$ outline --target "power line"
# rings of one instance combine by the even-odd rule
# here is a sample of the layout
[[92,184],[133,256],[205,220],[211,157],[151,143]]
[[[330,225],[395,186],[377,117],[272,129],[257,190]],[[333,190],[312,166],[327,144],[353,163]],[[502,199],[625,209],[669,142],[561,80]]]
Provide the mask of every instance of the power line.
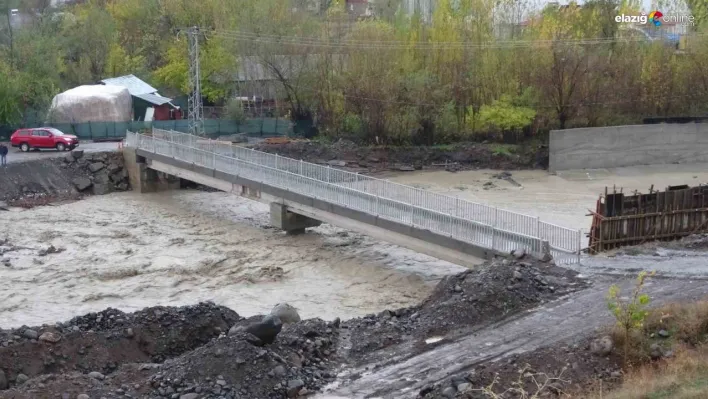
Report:
[[[350,48],[357,49],[400,50],[450,50],[473,49],[495,49],[544,47],[556,45],[568,45],[585,46],[618,43],[637,43],[654,41],[654,39],[644,36],[620,38],[563,39],[553,40],[524,40],[502,41],[489,41],[484,43],[464,42],[419,42],[411,43],[403,41],[366,41],[344,40],[327,40],[297,36],[287,36],[261,35],[248,32],[217,30],[207,34],[209,36],[243,42],[278,45],[287,45],[307,47],[335,48],[344,49]],[[698,33],[692,37],[703,37],[708,34]]]

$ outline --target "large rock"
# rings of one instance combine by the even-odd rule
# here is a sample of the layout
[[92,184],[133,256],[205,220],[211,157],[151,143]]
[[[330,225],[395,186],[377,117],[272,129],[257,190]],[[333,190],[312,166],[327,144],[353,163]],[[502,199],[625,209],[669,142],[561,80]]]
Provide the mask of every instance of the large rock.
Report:
[[102,162],[94,162],[90,164],[89,165],[88,169],[89,167],[90,172],[95,173],[99,171],[105,167],[105,164]]
[[58,343],[61,339],[61,335],[51,332],[44,332],[39,336],[39,340],[44,342],[53,343]]
[[76,188],[80,191],[84,191],[91,187],[93,183],[92,183],[90,179],[84,177],[80,177],[73,180],[72,182]]
[[23,384],[29,380],[29,377],[24,374],[20,373],[21,374],[18,374],[16,378],[16,382],[18,385],[22,385]]
[[115,183],[119,183],[125,180],[128,178],[127,173],[125,170],[121,170],[111,175],[110,179]]
[[109,173],[115,173],[121,170],[122,168],[122,166],[116,163],[113,162],[109,163],[109,164],[107,168]]
[[301,319],[296,309],[292,306],[287,303],[280,303],[275,305],[270,314],[276,316],[280,319],[283,324],[290,324],[299,322]]
[[108,184],[111,182],[108,174],[106,170],[102,170],[94,176],[94,184]]
[[37,331],[30,329],[26,329],[25,331],[24,329],[23,336],[26,338],[34,340],[38,339],[39,335]]
[[98,184],[98,183],[93,185],[93,194],[96,195],[103,195],[108,194],[112,192],[112,187],[108,184]]
[[79,159],[83,157],[84,155],[84,150],[80,150],[76,149],[77,150],[73,150],[70,155],[74,158],[77,159]]
[[600,356],[606,356],[610,354],[614,346],[612,338],[608,336],[603,336],[603,337],[592,341],[590,345],[590,351],[594,354]]
[[293,398],[297,397],[300,391],[305,385],[303,381],[299,379],[296,379],[288,381],[287,386],[287,395],[289,398]]
[[0,369],[0,391],[5,390],[9,388],[9,384],[6,376],[3,370]]
[[276,337],[282,331],[282,321],[277,316],[269,315],[264,317],[262,321],[258,322],[246,327],[245,332],[249,333],[261,340],[265,344],[269,344],[273,343]]

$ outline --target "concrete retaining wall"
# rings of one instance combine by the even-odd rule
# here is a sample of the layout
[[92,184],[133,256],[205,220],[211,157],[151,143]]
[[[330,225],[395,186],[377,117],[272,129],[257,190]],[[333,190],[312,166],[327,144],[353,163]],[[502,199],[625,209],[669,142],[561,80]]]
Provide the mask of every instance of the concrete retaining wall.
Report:
[[637,125],[597,128],[583,128],[551,131],[549,143],[549,171],[554,172],[562,170],[608,168],[642,165],[708,162],[708,123]]

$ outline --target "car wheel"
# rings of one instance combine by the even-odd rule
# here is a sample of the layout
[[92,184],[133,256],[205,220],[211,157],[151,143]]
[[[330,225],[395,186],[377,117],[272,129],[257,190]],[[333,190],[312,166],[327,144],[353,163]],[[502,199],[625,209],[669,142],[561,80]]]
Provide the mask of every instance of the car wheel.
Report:
[[56,149],[61,152],[62,152],[66,150],[66,148],[65,144],[61,143],[57,143],[56,145]]
[[22,143],[20,146],[21,151],[24,152],[28,152],[30,150],[30,146],[26,143]]

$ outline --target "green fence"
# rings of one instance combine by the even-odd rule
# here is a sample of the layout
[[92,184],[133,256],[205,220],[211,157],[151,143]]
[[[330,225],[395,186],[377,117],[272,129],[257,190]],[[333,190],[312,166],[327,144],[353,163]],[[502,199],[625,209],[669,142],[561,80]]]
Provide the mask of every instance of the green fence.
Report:
[[[27,128],[43,126],[49,126],[54,127],[67,134],[73,134],[84,140],[105,140],[120,139],[125,137],[126,131],[137,131],[154,128],[188,132],[188,120],[170,120],[168,121],[159,121],[145,122],[141,121],[119,122],[54,123],[31,126],[0,126],[0,139],[7,139],[17,128]],[[250,136],[268,137],[292,135],[292,124],[289,120],[277,118],[262,118],[258,119],[248,119],[242,123],[238,123],[229,120],[211,119],[204,120],[204,127],[205,135],[213,138],[224,135],[244,133]]]

